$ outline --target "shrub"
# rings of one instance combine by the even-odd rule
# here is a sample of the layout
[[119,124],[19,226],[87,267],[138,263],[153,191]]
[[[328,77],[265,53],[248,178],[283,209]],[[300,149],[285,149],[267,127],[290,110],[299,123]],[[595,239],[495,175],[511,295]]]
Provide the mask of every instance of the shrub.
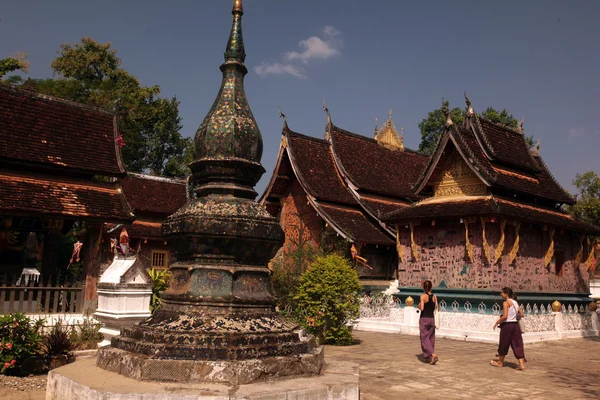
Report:
[[347,345],[352,344],[352,327],[347,324],[359,316],[359,295],[361,288],[357,272],[353,268],[347,259],[337,255],[327,255],[316,259],[309,269],[300,278],[300,285],[294,298],[296,302],[295,315],[308,332],[315,334],[320,341],[337,345]]
[[53,357],[67,355],[74,350],[74,344],[71,339],[71,336],[67,328],[63,327],[61,320],[58,320],[50,332],[44,339],[45,353],[49,361]]
[[71,327],[70,338],[75,348],[81,350],[96,348],[99,342],[103,341],[103,335],[99,331],[102,326],[101,322],[94,322],[91,318],[85,317],[80,325],[74,325]]
[[160,293],[168,288],[168,286],[171,274],[167,270],[151,268],[148,272],[153,284],[152,291],[152,295],[150,305],[150,311],[153,312],[161,306],[162,300],[160,297]]
[[20,313],[17,313],[0,316],[0,373],[6,374],[10,373],[21,374],[29,373],[34,365],[33,361],[42,355],[42,339],[41,332],[44,320],[43,319],[33,320]]

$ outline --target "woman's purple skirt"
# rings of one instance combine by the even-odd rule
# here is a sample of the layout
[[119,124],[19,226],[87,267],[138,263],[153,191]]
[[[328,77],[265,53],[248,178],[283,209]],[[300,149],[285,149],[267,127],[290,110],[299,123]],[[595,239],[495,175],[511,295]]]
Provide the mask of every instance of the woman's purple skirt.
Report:
[[423,355],[426,359],[430,357],[435,353],[435,325],[434,318],[425,318],[421,317],[419,321],[420,339]]

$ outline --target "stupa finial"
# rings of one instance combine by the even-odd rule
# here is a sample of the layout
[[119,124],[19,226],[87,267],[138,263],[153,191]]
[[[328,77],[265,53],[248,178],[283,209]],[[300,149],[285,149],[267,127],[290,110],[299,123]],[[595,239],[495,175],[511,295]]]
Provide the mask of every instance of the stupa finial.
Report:
[[224,56],[226,62],[236,62],[243,63],[246,57],[242,32],[242,17],[243,13],[242,0],[234,0],[232,12],[233,16],[233,22],[231,31]]

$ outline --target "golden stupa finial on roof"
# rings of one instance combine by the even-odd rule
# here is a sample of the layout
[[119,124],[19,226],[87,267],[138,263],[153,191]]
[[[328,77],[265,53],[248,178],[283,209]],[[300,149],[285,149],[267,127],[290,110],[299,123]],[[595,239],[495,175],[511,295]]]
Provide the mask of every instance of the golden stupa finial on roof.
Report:
[[395,126],[395,124],[392,118],[392,111],[390,108],[389,116],[387,120],[383,123],[380,129],[377,128],[377,122],[376,124],[375,135],[375,139],[379,145],[391,150],[404,150],[403,138],[403,134],[399,134]]

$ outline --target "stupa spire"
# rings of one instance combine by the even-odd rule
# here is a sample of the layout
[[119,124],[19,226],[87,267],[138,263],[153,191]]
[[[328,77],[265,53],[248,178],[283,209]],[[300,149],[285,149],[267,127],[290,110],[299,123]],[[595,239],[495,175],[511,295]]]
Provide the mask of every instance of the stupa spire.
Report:
[[260,162],[262,156],[263,146],[261,133],[250,109],[244,90],[244,77],[248,72],[244,64],[246,54],[244,49],[241,20],[243,13],[242,0],[233,0],[233,22],[225,54],[225,62],[220,66],[223,76],[220,90],[214,103],[198,130],[195,137],[196,158],[191,164],[197,196],[212,194],[230,194],[254,199],[257,195],[253,188],[265,171]]
[[225,53],[225,61],[228,62],[235,61],[243,63],[246,57],[242,32],[242,19],[243,11],[242,0],[234,0],[232,12],[233,16],[233,23],[227,46]]

